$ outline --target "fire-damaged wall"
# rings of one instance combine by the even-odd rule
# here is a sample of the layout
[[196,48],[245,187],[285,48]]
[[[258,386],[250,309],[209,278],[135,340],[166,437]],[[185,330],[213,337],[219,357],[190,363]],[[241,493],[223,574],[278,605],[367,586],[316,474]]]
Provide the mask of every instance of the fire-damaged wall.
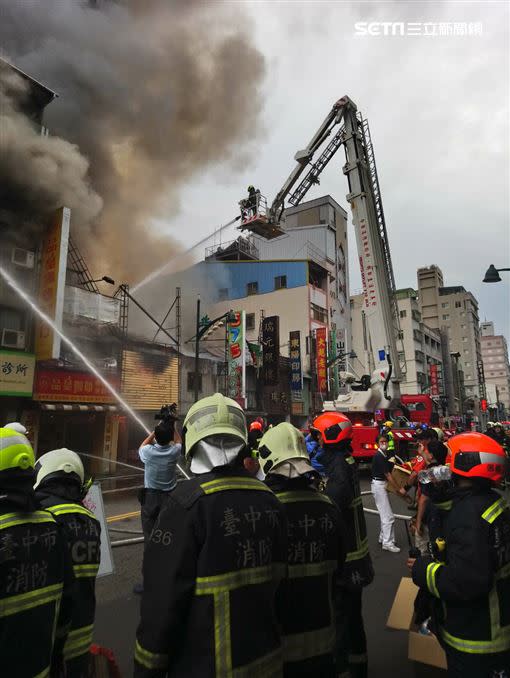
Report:
[[160,410],[161,405],[178,401],[178,360],[175,353],[163,350],[159,351],[152,349],[133,349],[123,351],[122,388],[123,397],[133,409],[156,412]]

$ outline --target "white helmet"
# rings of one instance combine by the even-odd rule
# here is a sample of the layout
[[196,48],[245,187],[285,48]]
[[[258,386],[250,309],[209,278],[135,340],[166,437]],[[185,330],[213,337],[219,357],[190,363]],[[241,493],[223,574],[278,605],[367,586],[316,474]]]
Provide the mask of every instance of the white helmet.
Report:
[[48,479],[55,474],[59,474],[58,477],[62,478],[62,474],[66,474],[69,479],[73,473],[79,480],[81,486],[84,482],[84,468],[81,460],[77,453],[66,448],[60,448],[49,452],[41,456],[36,462],[35,468],[36,474],[36,480],[34,486],[35,490],[43,481]]
[[26,436],[28,432],[25,426],[18,422],[12,422],[4,425],[4,429],[5,428],[9,429]]

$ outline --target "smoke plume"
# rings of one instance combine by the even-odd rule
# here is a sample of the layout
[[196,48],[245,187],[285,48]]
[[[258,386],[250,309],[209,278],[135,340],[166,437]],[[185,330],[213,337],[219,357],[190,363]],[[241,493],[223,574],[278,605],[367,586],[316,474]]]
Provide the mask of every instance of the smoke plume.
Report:
[[[46,108],[45,123],[53,136],[45,140],[29,132],[29,125],[18,110],[24,87],[11,75],[2,79],[2,144],[6,135],[9,152],[0,158],[0,179],[7,179],[12,202],[23,203],[23,217],[51,210],[60,203],[73,207],[72,230],[92,269],[134,283],[175,253],[176,245],[168,237],[154,231],[154,219],[173,217],[179,212],[179,190],[206,167],[225,162],[235,169],[244,161],[257,132],[261,98],[257,93],[264,74],[264,59],[250,43],[248,26],[242,11],[231,4],[146,0],[44,0],[25,0],[19,3],[0,0],[0,47],[5,58],[58,93],[60,97]],[[193,226],[188,224],[182,230],[193,239]]]

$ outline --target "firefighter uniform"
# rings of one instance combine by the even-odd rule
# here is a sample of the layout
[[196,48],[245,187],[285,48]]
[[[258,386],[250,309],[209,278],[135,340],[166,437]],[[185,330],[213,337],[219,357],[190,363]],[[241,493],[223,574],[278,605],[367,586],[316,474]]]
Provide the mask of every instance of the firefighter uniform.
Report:
[[322,457],[322,462],[326,470],[327,482],[325,492],[339,508],[346,536],[346,557],[342,575],[339,580],[336,593],[337,621],[337,668],[339,676],[351,674],[354,678],[364,678],[367,674],[367,646],[362,614],[362,589],[373,581],[374,573],[369,551],[368,538],[360,490],[359,479],[355,461],[350,452],[337,450],[332,446],[325,445]]
[[65,643],[63,653],[66,664],[67,678],[81,678],[88,675],[89,651],[92,641],[96,602],[95,595],[95,581],[99,567],[100,557],[100,525],[93,513],[78,503],[64,503],[57,497],[48,497],[40,503],[51,513],[60,526],[65,537],[71,558],[75,582],[73,593],[72,620],[68,636]]
[[312,676],[319,678],[336,676],[334,655],[336,634],[333,604],[333,588],[337,574],[341,571],[345,555],[343,550],[342,533],[338,509],[328,497],[314,489],[306,478],[285,479],[277,475],[269,475],[266,481],[285,508],[288,530],[288,570],[286,579],[278,597],[283,630],[284,670],[285,678]]
[[[276,591],[285,573],[286,549],[284,510],[274,494],[262,483],[241,470],[227,465],[177,485],[159,517],[144,555],[144,591],[135,650],[135,675],[139,678],[231,677],[246,678],[253,676],[276,677],[282,675],[281,641],[275,606]],[[223,402],[228,400],[217,394],[193,406],[201,407],[203,402],[218,401],[229,418],[238,406],[232,400],[228,414]],[[193,407],[188,414],[194,415]]]
[[413,579],[417,585],[428,590],[442,605],[436,604],[439,637],[448,656],[449,676],[492,676],[491,671],[509,670],[510,664],[510,511],[504,499],[494,491],[475,487],[456,489],[445,529],[446,548],[444,562],[435,561],[430,558],[419,558],[412,567]]

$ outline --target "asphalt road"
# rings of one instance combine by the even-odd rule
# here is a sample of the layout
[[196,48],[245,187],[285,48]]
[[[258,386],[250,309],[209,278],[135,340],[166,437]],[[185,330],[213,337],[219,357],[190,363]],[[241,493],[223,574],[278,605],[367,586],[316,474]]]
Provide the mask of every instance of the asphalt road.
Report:
[[[425,667],[414,667],[407,659],[407,632],[386,630],[386,621],[396,591],[402,576],[409,576],[405,563],[408,549],[403,521],[397,521],[396,532],[398,545],[402,547],[401,553],[395,554],[382,551],[378,544],[379,520],[378,515],[366,514],[372,557],[376,574],[374,583],[364,591],[364,618],[368,638],[369,672],[370,677],[383,678],[397,676],[401,678],[420,676],[444,675],[444,673],[430,671]],[[142,557],[142,544],[113,548],[115,573],[98,580],[96,588],[97,608],[94,642],[113,650],[123,678],[132,676],[132,658],[135,636],[139,615],[139,597],[132,593],[133,585],[140,580]],[[107,516],[115,516],[133,512],[139,508],[134,492],[106,495],[105,502]],[[111,529],[141,530],[139,516],[132,516],[109,524]],[[394,497],[392,501],[395,513],[407,513],[404,502]],[[111,541],[136,536],[132,534],[111,531]],[[366,496],[363,503],[367,507],[374,507],[372,496]],[[368,480],[363,478],[362,485],[365,490],[369,488]]]

